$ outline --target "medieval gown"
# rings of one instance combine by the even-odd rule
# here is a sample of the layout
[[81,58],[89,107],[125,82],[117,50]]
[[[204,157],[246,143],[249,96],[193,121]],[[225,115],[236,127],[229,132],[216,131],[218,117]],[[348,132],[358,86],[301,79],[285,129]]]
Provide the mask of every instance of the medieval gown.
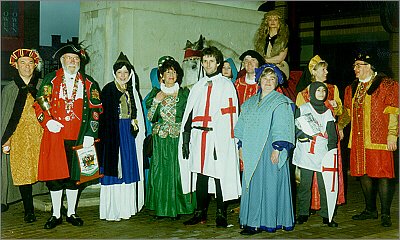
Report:
[[[241,114],[235,127],[235,137],[242,141],[244,168],[242,183],[242,192],[240,214],[240,226],[254,228],[272,232],[278,229],[292,230],[294,226],[294,216],[292,202],[288,156],[288,152],[294,145],[294,117],[292,107],[293,103],[285,96],[275,91],[273,91],[260,100],[260,93],[252,97],[243,104]],[[279,159],[278,164],[272,164],[270,157],[274,149],[280,150]]]
[[[178,214],[191,214],[194,210],[195,204],[190,202],[190,194],[183,194],[180,173],[180,169],[178,159],[178,143],[183,113],[184,112],[189,92],[187,88],[179,89],[177,96],[168,95],[160,104],[153,100],[161,89],[153,88],[146,102],[148,110],[148,119],[154,123],[152,128],[153,148],[153,153],[152,160],[150,164],[148,184],[147,186],[146,207],[151,210],[154,210],[156,216],[177,217]],[[192,196],[193,201],[196,198]]]
[[[144,204],[144,182],[142,154],[142,147],[145,128],[140,99],[135,89],[133,91],[134,96],[129,96],[128,92],[123,93],[118,90],[114,81],[107,84],[102,90],[101,97],[104,111],[101,117],[100,126],[101,144],[103,163],[100,171],[106,175],[101,179],[100,206],[100,219],[104,219],[112,221],[118,221],[122,219],[128,219],[133,215],[140,211]],[[139,129],[138,135],[134,138],[130,131],[131,123],[131,119],[129,114],[130,104],[136,103]],[[117,170],[118,174],[113,174],[112,168]]]

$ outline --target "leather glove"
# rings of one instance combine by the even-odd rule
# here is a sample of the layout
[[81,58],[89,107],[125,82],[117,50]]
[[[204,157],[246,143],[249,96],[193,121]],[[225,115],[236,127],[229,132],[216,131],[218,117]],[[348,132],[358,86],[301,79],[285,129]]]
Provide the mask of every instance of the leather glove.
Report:
[[62,127],[64,127],[61,123],[55,120],[52,119],[50,120],[46,123],[46,126],[50,132],[55,133],[61,132],[60,131]]
[[182,149],[183,157],[184,159],[188,159],[189,157],[189,152],[190,154],[189,150],[190,134],[189,132],[183,132],[182,134],[183,138],[183,142]]
[[131,122],[131,134],[132,134],[135,139],[139,131],[138,120],[136,119],[132,119]]
[[94,143],[94,138],[90,136],[84,136],[83,143],[83,147],[86,148],[91,147]]

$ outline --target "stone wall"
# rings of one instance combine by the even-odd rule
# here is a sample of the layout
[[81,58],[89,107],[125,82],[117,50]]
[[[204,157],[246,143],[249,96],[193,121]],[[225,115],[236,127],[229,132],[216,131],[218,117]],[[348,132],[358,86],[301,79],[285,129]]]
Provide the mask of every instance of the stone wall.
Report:
[[182,62],[184,54],[184,48],[187,40],[193,42],[198,40],[201,33],[208,40],[213,40],[226,47],[227,52],[240,54],[246,50],[253,48],[252,40],[264,13],[256,10],[244,9],[233,6],[224,6],[203,2],[179,1],[81,1],[79,35],[80,41],[85,40],[84,45],[89,46],[88,51],[92,60],[85,70],[96,79],[102,87],[108,82],[112,80],[112,66],[122,50],[133,64],[139,76],[140,82],[140,90],[143,97],[150,91],[151,87],[149,76],[151,69],[157,65],[157,61],[160,56],[167,55],[173,56],[178,62]]

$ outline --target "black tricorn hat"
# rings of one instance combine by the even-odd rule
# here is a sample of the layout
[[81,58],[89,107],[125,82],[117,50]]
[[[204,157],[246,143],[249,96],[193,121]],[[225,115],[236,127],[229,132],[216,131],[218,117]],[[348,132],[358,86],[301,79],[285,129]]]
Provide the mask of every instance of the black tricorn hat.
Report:
[[242,62],[243,61],[245,57],[249,55],[250,56],[257,59],[259,63],[259,66],[261,66],[265,64],[265,59],[256,51],[252,50],[248,50],[244,52],[239,58]]
[[57,59],[61,58],[64,54],[69,53],[75,54],[79,56],[81,60],[82,61],[88,62],[89,58],[85,49],[83,48],[81,43],[76,44],[74,43],[69,43],[61,47],[54,53],[53,58],[53,59]]

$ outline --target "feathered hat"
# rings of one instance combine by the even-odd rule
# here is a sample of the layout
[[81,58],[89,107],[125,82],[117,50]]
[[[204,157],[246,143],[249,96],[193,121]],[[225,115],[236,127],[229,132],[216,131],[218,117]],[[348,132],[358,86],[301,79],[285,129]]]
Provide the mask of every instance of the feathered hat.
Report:
[[87,53],[85,48],[82,45],[82,43],[74,44],[76,43],[68,43],[60,48],[54,53],[53,58],[54,59],[60,59],[64,54],[69,53],[75,54],[79,56],[80,60],[85,64],[89,62],[89,57]]

